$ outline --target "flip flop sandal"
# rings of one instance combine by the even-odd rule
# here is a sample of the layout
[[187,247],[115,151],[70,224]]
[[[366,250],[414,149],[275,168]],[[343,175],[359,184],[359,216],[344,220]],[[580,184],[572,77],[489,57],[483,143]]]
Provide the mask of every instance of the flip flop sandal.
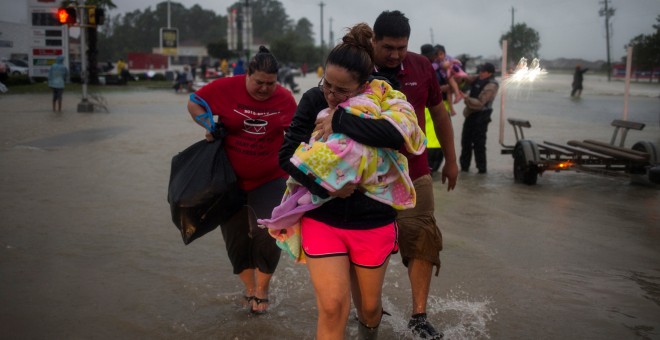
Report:
[[255,298],[255,296],[251,296],[243,295],[244,302],[246,306],[249,305],[251,309],[251,303]]
[[[255,297],[253,297],[253,301],[255,301],[257,305],[264,303],[269,303],[269,299],[267,298],[262,299]],[[250,312],[253,314],[259,315],[267,313],[267,310],[261,310],[263,311],[256,310],[253,308],[251,308]]]

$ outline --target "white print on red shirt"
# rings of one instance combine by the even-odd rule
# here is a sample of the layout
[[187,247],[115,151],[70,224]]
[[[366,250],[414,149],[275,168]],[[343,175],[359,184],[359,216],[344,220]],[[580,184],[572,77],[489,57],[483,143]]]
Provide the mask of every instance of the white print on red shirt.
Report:
[[[234,109],[233,111],[238,114],[246,118],[244,121],[244,126],[243,131],[252,134],[265,134],[267,130],[268,121],[259,118],[273,115],[281,113],[279,111],[273,112],[258,112],[248,109],[242,109],[243,113],[238,110]],[[254,115],[258,118],[253,118]]]

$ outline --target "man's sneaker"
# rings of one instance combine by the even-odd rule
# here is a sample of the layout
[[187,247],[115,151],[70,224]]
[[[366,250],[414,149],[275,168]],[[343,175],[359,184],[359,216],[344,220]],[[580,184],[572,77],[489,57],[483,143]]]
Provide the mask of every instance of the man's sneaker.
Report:
[[437,340],[442,339],[444,335],[442,332],[438,332],[431,324],[427,319],[426,313],[420,313],[412,316],[412,317],[408,324],[408,328],[411,329],[412,333],[416,336],[422,339],[426,339]]

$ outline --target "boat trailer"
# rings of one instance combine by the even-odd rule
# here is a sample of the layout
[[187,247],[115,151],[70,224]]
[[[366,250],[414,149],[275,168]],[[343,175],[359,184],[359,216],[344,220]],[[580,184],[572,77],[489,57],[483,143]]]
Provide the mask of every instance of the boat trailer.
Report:
[[[653,143],[646,141],[639,141],[630,148],[623,147],[629,130],[642,130],[646,124],[622,120],[613,120],[611,125],[615,128],[610,143],[588,139],[583,141],[573,140],[568,141],[566,145],[548,141],[540,143],[524,138],[523,128],[531,128],[531,123],[527,120],[508,118],[507,120],[513,127],[516,139],[516,144],[512,146],[502,144],[501,154],[511,154],[514,160],[513,171],[515,181],[529,185],[533,185],[537,183],[538,176],[547,171],[575,171],[607,176],[622,177],[629,177],[632,183],[641,183],[660,187],[660,151]],[[616,140],[621,131],[618,146]]]

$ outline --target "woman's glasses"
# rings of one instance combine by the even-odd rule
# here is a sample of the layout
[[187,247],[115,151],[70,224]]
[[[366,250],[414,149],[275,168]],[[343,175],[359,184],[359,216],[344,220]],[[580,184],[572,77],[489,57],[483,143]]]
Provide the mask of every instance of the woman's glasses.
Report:
[[322,78],[319,83],[318,86],[321,91],[326,94],[331,94],[337,99],[338,99],[343,102],[343,101],[347,100],[351,96],[354,91],[349,91],[341,89],[337,90],[332,90],[328,84],[326,83],[324,78]]

